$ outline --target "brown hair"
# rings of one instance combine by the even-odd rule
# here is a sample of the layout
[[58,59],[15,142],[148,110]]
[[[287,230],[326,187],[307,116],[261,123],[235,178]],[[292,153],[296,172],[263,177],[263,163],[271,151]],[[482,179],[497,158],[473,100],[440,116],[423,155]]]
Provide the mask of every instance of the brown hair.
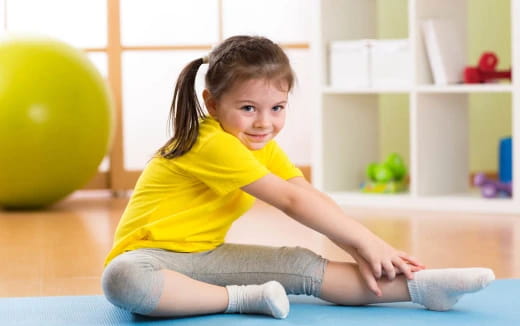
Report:
[[[234,36],[227,39],[211,51],[208,60],[209,66],[205,78],[205,86],[216,101],[237,82],[251,79],[262,78],[283,81],[288,87],[287,92],[292,89],[294,82],[294,75],[288,57],[280,47],[267,38],[256,36]],[[200,58],[191,62],[183,69],[178,78],[175,88],[169,116],[169,123],[173,131],[173,136],[157,151],[163,157],[169,159],[180,156],[188,152],[196,142],[198,135],[199,124],[206,116],[198,100],[195,88],[195,79],[200,65],[204,63],[204,59]]]

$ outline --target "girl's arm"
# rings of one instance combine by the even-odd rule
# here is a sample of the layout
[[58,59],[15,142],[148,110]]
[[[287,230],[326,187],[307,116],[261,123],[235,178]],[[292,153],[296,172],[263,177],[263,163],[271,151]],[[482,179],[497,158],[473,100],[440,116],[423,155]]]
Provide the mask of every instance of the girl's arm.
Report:
[[384,273],[391,280],[395,278],[396,272],[401,271],[410,279],[414,277],[408,262],[413,266],[422,266],[406,254],[395,249],[378,237],[357,221],[345,215],[342,209],[331,199],[311,186],[304,178],[294,178],[289,181],[284,180],[273,174],[270,174],[242,188],[246,192],[276,207],[299,222],[323,234],[343,249],[350,253],[358,263],[361,272],[370,289],[378,296],[382,294],[377,285],[376,278],[380,278]]

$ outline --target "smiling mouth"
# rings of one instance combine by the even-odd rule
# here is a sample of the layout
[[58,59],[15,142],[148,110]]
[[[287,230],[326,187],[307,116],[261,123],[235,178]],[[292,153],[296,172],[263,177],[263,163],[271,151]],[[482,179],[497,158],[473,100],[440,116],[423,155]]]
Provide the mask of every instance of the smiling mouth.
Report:
[[252,134],[246,133],[247,136],[252,139],[257,140],[263,140],[268,137],[269,133],[259,134]]

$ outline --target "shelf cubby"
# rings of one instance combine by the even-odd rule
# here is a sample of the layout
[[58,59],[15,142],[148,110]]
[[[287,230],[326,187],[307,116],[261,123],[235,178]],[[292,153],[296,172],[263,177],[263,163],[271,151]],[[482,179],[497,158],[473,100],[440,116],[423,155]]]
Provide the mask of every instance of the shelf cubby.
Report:
[[323,105],[322,118],[322,136],[324,140],[321,161],[322,166],[321,181],[323,189],[329,192],[359,192],[362,184],[366,180],[365,171],[369,163],[382,161],[380,138],[380,124],[381,114],[379,105],[380,101],[380,94],[361,93],[361,94],[346,92],[348,93],[325,93],[322,97]]
[[[511,118],[510,125],[502,125],[500,130],[510,131],[513,141],[513,162],[520,162],[520,83],[517,78],[510,82],[479,84],[463,84],[435,85],[422,37],[422,22],[427,19],[445,19],[454,22],[454,31],[461,41],[460,54],[470,62],[479,58],[468,58],[468,53],[475,53],[477,36],[469,32],[468,24],[476,22],[474,4],[467,0],[407,0],[398,14],[408,21],[406,36],[410,42],[412,81],[410,86],[376,88],[372,87],[352,88],[331,87],[329,81],[328,47],[331,41],[342,40],[377,39],[379,30],[378,21],[382,1],[372,0],[361,1],[351,0],[317,1],[319,17],[314,40],[317,55],[320,89],[315,118],[315,137],[313,163],[313,181],[318,188],[328,193],[340,204],[414,209],[443,210],[520,214],[520,195],[517,191],[512,198],[485,199],[481,197],[478,189],[471,187],[469,177],[473,172],[471,153],[481,149],[472,139],[478,127],[472,119],[473,99],[488,95],[490,104],[497,104],[496,109],[510,109],[502,115]],[[409,128],[409,146],[403,153],[409,166],[410,184],[409,192],[395,195],[378,195],[361,193],[360,186],[365,178],[365,168],[370,162],[382,160],[387,146],[381,144],[381,122],[388,108],[381,104],[381,97],[388,94],[405,97],[407,101],[408,122],[401,123]],[[500,0],[502,10],[496,22],[495,30],[508,41],[500,55],[510,56],[514,76],[520,76],[520,0]],[[520,164],[513,164],[513,189],[520,189]],[[502,137],[495,132],[490,138],[487,150]],[[498,104],[494,98],[507,98]]]

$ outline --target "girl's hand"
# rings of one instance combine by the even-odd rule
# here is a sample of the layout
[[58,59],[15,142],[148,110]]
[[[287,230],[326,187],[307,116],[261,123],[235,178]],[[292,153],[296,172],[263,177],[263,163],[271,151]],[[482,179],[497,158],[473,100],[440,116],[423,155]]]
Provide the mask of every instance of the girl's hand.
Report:
[[377,296],[381,296],[382,293],[377,284],[377,280],[384,276],[393,281],[398,274],[404,274],[409,279],[413,279],[413,273],[426,268],[418,260],[401,251],[396,250],[381,239],[373,235],[367,238],[357,247],[345,248],[357,262],[362,276],[370,290]]
[[415,272],[426,269],[426,266],[422,264],[414,257],[410,256],[404,252],[401,251],[400,253],[402,254],[401,257],[410,267],[412,272],[416,273]]

